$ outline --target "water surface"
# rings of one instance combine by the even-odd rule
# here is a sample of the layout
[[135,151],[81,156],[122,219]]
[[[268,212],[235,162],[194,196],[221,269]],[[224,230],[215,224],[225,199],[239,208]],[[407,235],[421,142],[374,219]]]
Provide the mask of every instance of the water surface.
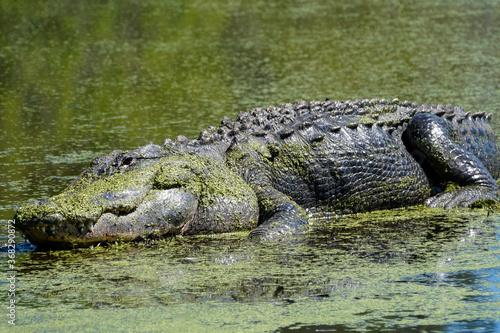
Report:
[[[494,113],[494,128],[499,135],[500,97],[500,3],[491,0],[479,1],[327,1],[69,1],[57,0],[23,1],[3,0],[0,4],[0,216],[2,231],[21,203],[58,194],[87,166],[92,157],[116,149],[128,149],[183,134],[193,139],[207,126],[217,126],[223,116],[232,117],[253,107],[316,99],[398,98],[423,103],[449,103]],[[307,237],[276,245],[248,244],[244,234],[187,238],[153,244],[117,245],[107,248],[46,253],[32,252],[17,255],[19,305],[18,330],[109,329],[127,331],[143,328],[153,331],[167,327],[172,331],[222,330],[289,331],[299,328],[353,331],[366,330],[495,331],[499,327],[499,216],[482,211],[452,213],[411,211],[401,218],[378,216],[324,221]],[[6,292],[1,292],[0,302],[6,305]],[[8,233],[1,232],[0,239],[5,244]]]

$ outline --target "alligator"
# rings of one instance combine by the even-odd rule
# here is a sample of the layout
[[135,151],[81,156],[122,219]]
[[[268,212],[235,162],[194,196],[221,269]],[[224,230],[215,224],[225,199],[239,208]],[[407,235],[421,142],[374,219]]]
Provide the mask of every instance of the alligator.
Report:
[[249,231],[249,237],[261,240],[279,240],[306,231],[317,214],[348,214],[425,204],[430,207],[467,207],[478,201],[497,200],[498,187],[495,179],[500,175],[499,153],[494,133],[490,125],[491,114],[465,112],[463,108],[449,105],[431,105],[383,100],[326,101],[299,102],[253,109],[248,113],[240,112],[235,120],[223,117],[220,127],[208,127],[194,141],[180,135],[173,140],[167,139],[160,145],[151,143],[130,151],[116,150],[93,159],[90,166],[59,195],[21,206],[14,217],[15,223],[29,241],[41,247],[58,248],[93,245],[105,242],[142,240],[171,235],[194,235]]

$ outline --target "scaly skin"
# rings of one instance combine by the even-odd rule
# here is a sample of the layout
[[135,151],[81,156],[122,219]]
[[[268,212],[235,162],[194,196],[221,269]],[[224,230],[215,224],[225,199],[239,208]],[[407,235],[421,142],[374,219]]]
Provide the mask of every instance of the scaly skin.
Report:
[[[483,113],[470,114],[457,107],[426,105],[397,101],[371,100],[341,102],[327,100],[323,102],[284,104],[280,107],[257,108],[248,113],[240,113],[235,121],[225,117],[220,128],[212,127],[202,132],[196,141],[179,136],[175,141],[167,140],[160,146],[150,144],[128,152],[116,151],[94,159],[90,167],[61,194],[50,199],[31,203],[21,207],[14,218],[31,243],[52,248],[88,245],[120,239],[124,241],[175,234],[189,235],[251,230],[250,237],[262,239],[278,239],[307,229],[309,212],[350,213],[392,208],[426,203],[432,207],[464,207],[482,199],[496,199],[498,188],[495,180],[500,174],[499,154],[488,116]],[[457,189],[451,192],[442,191],[449,182],[456,183]]]

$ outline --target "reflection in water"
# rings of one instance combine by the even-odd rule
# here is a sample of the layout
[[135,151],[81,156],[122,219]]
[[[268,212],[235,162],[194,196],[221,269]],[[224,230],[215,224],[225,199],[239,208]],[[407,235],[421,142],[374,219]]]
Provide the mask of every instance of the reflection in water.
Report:
[[[0,215],[2,229],[21,203],[57,194],[88,165],[92,157],[116,149],[129,149],[182,134],[194,139],[204,127],[219,125],[220,119],[257,106],[315,99],[399,98],[418,102],[459,104],[470,110],[485,110],[499,117],[498,78],[500,74],[500,9],[497,1],[359,1],[198,1],[80,1],[49,0],[39,1],[1,0],[0,7]],[[484,212],[424,213],[412,210],[388,215],[369,214],[320,222],[308,236],[276,245],[248,243],[243,234],[178,239],[154,244],[115,245],[107,248],[46,253],[18,253],[19,285],[19,324],[28,330],[91,330],[98,324],[104,330],[126,330],[138,327],[153,330],[166,327],[174,331],[249,330],[260,331],[301,329],[351,331],[366,329],[451,331],[473,329],[499,331],[499,216],[484,217]],[[1,293],[0,303],[5,304],[5,294]]]

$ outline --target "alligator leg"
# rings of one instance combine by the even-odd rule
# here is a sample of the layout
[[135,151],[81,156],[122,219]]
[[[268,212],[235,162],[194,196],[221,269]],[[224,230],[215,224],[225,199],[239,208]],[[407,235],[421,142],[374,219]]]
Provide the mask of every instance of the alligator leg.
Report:
[[433,170],[439,180],[452,181],[458,184],[460,188],[452,192],[443,192],[427,200],[428,207],[443,207],[447,208],[458,207],[466,207],[478,200],[497,198],[498,188],[496,182],[481,161],[473,154],[460,144],[458,140],[454,140],[456,133],[449,122],[431,114],[424,113],[413,117],[408,126],[408,136],[412,146],[420,152]]
[[230,147],[229,152],[228,163],[251,187],[256,195],[259,208],[259,224],[249,235],[250,238],[266,240],[278,240],[287,236],[305,231],[308,227],[308,219],[304,210],[293,200],[288,196],[273,187],[273,183],[270,177],[271,171],[267,165],[263,163],[255,151],[250,148],[250,144],[240,143]]
[[269,185],[264,186],[254,186],[257,197],[260,211],[259,221],[260,225],[249,234],[250,238],[267,239],[276,240],[307,229],[308,223],[306,214],[302,208],[287,196],[275,189]]

